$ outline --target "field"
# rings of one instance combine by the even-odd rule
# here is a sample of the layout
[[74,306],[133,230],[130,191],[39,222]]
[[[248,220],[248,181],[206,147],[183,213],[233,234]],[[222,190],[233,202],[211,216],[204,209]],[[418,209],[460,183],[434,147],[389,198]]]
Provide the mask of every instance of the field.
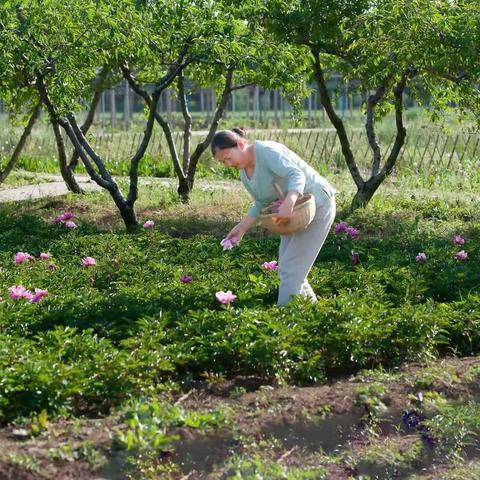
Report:
[[[164,188],[145,178],[138,203],[140,221],[154,220],[155,228],[127,235],[110,199],[102,192],[2,205],[0,220],[0,383],[0,419],[0,478],[76,478],[346,479],[350,478],[473,479],[480,475],[478,453],[479,415],[479,259],[480,202],[473,181],[461,191],[462,177],[452,173],[424,188],[421,177],[393,176],[366,209],[346,217],[352,185],[344,171],[328,175],[338,190],[338,217],[361,231],[355,240],[331,233],[309,277],[321,301],[313,306],[299,299],[283,309],[274,306],[278,280],[275,272],[262,269],[262,263],[276,259],[278,240],[257,229],[234,250],[223,252],[218,243],[250,203],[239,183],[210,180],[209,186],[196,189],[190,205],[179,204],[174,188]],[[38,302],[10,298],[9,287],[49,290]],[[230,290],[238,297],[230,306],[218,303],[215,292]],[[70,229],[52,219],[69,210],[78,228]],[[14,172],[9,186],[30,182],[30,172]],[[18,264],[13,261],[16,252],[27,252],[35,258]],[[96,265],[83,266],[83,258],[94,257]],[[351,252],[359,253],[360,263],[352,265]],[[426,253],[426,262],[415,260],[419,253]]]

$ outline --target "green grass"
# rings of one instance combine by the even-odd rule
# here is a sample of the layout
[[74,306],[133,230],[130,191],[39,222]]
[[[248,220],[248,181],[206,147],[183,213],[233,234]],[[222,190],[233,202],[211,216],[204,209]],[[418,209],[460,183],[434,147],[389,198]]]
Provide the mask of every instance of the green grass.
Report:
[[[2,205],[0,220],[0,368],[0,416],[3,422],[46,409],[51,414],[102,414],[144,392],[162,391],[174,382],[184,388],[206,375],[258,375],[300,385],[374,366],[393,366],[409,360],[421,360],[454,351],[463,356],[478,353],[480,346],[479,286],[480,274],[478,270],[480,213],[478,201],[419,195],[415,198],[396,190],[377,195],[370,206],[346,219],[361,232],[355,242],[330,235],[311,273],[310,282],[321,299],[315,306],[298,299],[285,309],[274,306],[278,281],[275,273],[261,270],[261,262],[277,258],[278,239],[264,238],[258,229],[231,252],[223,252],[218,242],[247,207],[248,197],[227,191],[196,192],[191,205],[178,204],[173,191],[153,185],[143,189],[138,207],[141,219],[155,219],[155,230],[126,235],[106,193],[94,193],[80,198],[70,195],[61,200],[28,202],[21,205]],[[37,304],[8,299],[8,287],[22,283],[25,287],[48,289],[50,295]],[[52,218],[69,207],[80,227],[71,232],[62,225],[51,225]],[[26,251],[37,257],[42,251],[51,253],[51,262],[37,260],[16,266],[12,259],[16,251]],[[452,244],[453,234],[465,236],[469,260],[462,263],[453,257],[459,249]],[[230,309],[219,304],[214,292],[229,289],[239,296]],[[79,263],[83,256],[96,257],[97,265],[87,269]],[[361,264],[354,268],[350,262],[351,249],[360,252]],[[417,264],[414,256],[422,250],[428,256],[427,264]],[[180,283],[180,275],[194,275],[192,284]],[[346,205],[348,195],[339,195],[340,213]]]

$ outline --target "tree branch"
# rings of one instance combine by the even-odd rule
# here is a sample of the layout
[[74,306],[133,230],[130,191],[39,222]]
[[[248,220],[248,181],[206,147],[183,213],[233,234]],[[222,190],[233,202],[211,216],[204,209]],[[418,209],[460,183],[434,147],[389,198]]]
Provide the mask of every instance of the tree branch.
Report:
[[192,118],[189,111],[187,101],[185,89],[185,80],[183,72],[184,71],[180,71],[178,79],[178,87],[179,95],[183,117],[185,122],[184,126],[183,139],[183,172],[188,171],[189,164],[190,148],[191,131],[192,123]]
[[368,96],[366,107],[367,107],[366,122],[365,126],[367,135],[367,138],[373,153],[372,171],[371,175],[375,176],[378,172],[380,168],[381,154],[380,146],[376,137],[374,123],[375,123],[374,114],[374,110],[379,102],[385,95],[387,91],[387,85],[382,85],[376,89],[375,94]]
[[173,81],[179,72],[192,62],[194,58],[185,59],[187,53],[190,46],[187,42],[183,47],[176,61],[172,63],[167,72],[160,80],[156,82],[154,88],[154,92],[160,92],[167,88]]
[[218,124],[228,103],[231,92],[231,87],[233,79],[234,67],[228,67],[227,73],[224,87],[220,101],[217,106],[207,137],[203,141],[198,144],[190,159],[189,169],[187,175],[188,181],[191,189],[193,185],[194,178],[197,164],[201,155],[209,146],[218,127]]
[[110,185],[101,178],[95,170],[89,159],[72,129],[72,128],[68,121],[60,117],[56,111],[54,106],[49,97],[45,84],[41,75],[37,74],[36,84],[41,100],[46,106],[50,116],[50,118],[57,122],[65,130],[76,150],[78,151],[88,173],[95,182],[104,188],[108,189]]
[[65,143],[60,131],[60,127],[58,123],[54,118],[50,118],[51,124],[53,129],[57,147],[60,170],[62,176],[68,189],[73,192],[78,194],[83,193],[83,191],[76,181],[72,170],[68,167],[66,150]]
[[413,72],[405,72],[395,87],[394,92],[395,102],[394,100],[396,126],[397,132],[394,144],[387,160],[384,166],[378,175],[381,182],[389,175],[393,168],[404,143],[406,136],[406,129],[403,123],[403,94],[408,80]]
[[[181,165],[173,138],[171,130],[168,124],[156,110],[155,112],[155,119],[159,124],[164,132],[171,156],[176,174],[180,180],[185,180],[186,177]],[[120,67],[125,78],[134,92],[138,95],[143,98],[149,109],[151,109],[152,99],[146,90],[140,87],[140,86],[126,64],[125,62]]]
[[113,188],[118,188],[116,184],[101,159],[90,144],[81,130],[77,123],[74,115],[70,113],[67,117],[68,122],[66,123],[70,126],[74,136],[83,149],[93,161],[98,169],[100,173],[101,177],[104,181],[105,188],[109,190]]
[[334,126],[337,132],[340,142],[342,150],[347,166],[358,189],[362,189],[365,182],[364,181],[355,161],[344,125],[342,121],[335,112],[330,99],[326,85],[321,65],[318,51],[312,50],[314,74],[318,84],[320,99],[323,106],[331,122]]
[[3,171],[0,171],[0,185],[7,178],[11,171],[14,167],[19,157],[32,130],[34,125],[39,117],[41,112],[41,101],[35,107],[23,132],[18,143],[15,148],[9,161],[5,167]]
[[152,134],[158,102],[160,97],[161,91],[159,92],[154,92],[149,107],[149,116],[142,141],[131,161],[130,172],[129,174],[130,178],[130,185],[127,200],[127,204],[132,208],[138,196],[138,166],[140,161],[143,157],[150,141]]
[[235,86],[232,86],[230,89],[231,92],[245,88],[249,86],[255,85],[254,81],[249,83],[247,83]]
[[[84,135],[88,132],[93,122],[95,116],[95,112],[97,108],[103,92],[104,87],[103,83],[107,75],[108,71],[107,67],[104,67],[94,83],[94,92],[87,115],[84,122],[80,128]],[[68,166],[70,170],[74,171],[78,163],[79,156],[77,151],[74,150]]]

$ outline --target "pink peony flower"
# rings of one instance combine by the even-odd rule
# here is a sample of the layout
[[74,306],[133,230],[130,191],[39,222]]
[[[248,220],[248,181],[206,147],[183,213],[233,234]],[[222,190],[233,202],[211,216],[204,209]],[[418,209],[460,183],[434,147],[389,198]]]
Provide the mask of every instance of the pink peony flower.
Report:
[[265,262],[261,265],[264,269],[269,270],[277,270],[278,268],[278,264],[276,260],[269,262]]
[[427,261],[427,257],[425,253],[421,252],[415,256],[415,260],[419,263],[425,263]]
[[193,277],[188,275],[183,275],[180,277],[180,281],[183,283],[191,283],[193,279]]
[[228,305],[238,297],[232,293],[230,289],[226,292],[220,291],[215,294],[216,297],[218,301],[222,304],[226,304]]
[[67,211],[62,214],[56,217],[55,218],[52,223],[56,224],[66,222],[72,219],[73,218],[73,214],[71,211]]
[[150,220],[146,221],[143,225],[143,227],[146,229],[151,229],[153,228],[155,223],[154,222],[153,220]]
[[45,289],[45,290],[37,288],[35,288],[35,294],[29,299],[30,303],[37,303],[43,298],[48,295],[48,290]]
[[466,261],[468,258],[468,253],[463,250],[455,254],[455,259],[462,261]]
[[88,267],[96,265],[96,260],[92,257],[87,256],[87,257],[82,258],[81,262],[83,266]]
[[14,257],[14,261],[16,264],[20,264],[28,261],[33,259],[34,257],[28,253],[26,252],[17,252]]
[[41,252],[40,255],[40,259],[44,260],[48,260],[50,258],[50,254],[49,253]]
[[283,202],[282,200],[278,200],[274,202],[271,207],[271,213],[278,213],[279,210]]
[[234,236],[231,236],[233,237],[223,239],[220,243],[220,244],[223,248],[224,252],[226,250],[230,250],[239,243],[239,241],[238,237]]
[[347,222],[341,222],[335,226],[334,233],[337,235],[346,232],[348,226]]
[[77,226],[73,221],[66,221],[65,224],[66,227],[70,229],[74,229],[78,227]]
[[455,235],[452,241],[454,245],[464,245],[465,241],[465,240],[462,236],[458,235]]
[[359,232],[359,230],[353,227],[350,227],[346,228],[346,230],[347,235],[351,238],[354,238],[358,236]]
[[351,260],[352,266],[354,266],[360,263],[360,256],[359,252],[356,252],[352,251],[351,254]]
[[18,286],[13,286],[9,288],[9,295],[13,300],[17,300],[23,298],[30,300],[32,297],[33,299],[33,294],[22,285],[16,285]]
[[63,221],[67,221],[72,219],[73,217],[73,213],[71,211],[67,211],[60,215],[61,220]]

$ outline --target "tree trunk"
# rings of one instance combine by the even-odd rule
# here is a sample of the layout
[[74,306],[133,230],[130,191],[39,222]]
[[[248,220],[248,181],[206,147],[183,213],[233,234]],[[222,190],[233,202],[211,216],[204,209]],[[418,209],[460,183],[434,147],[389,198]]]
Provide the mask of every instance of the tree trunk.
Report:
[[365,208],[381,184],[378,177],[374,177],[365,182],[364,183],[362,188],[358,188],[352,200],[350,208],[352,212],[359,208]]
[[73,174],[73,171],[69,167],[67,161],[67,155],[65,145],[60,129],[58,122],[52,119],[51,122],[55,137],[57,147],[59,164],[60,166],[60,171],[63,178],[67,187],[71,192],[79,194],[83,194],[84,192],[78,184]]
[[118,188],[117,189],[109,190],[109,192],[115,203],[118,209],[126,227],[127,231],[132,232],[136,231],[138,228],[138,220],[133,206],[128,204]]
[[[100,86],[99,88],[95,90],[90,107],[85,120],[81,127],[81,131],[85,134],[87,133],[93,122],[95,117],[95,112],[100,101],[100,99],[103,99],[103,91]],[[71,157],[68,167],[73,173],[78,165],[79,160],[79,156],[76,150],[74,150]],[[103,106],[104,109],[104,103]]]
[[41,110],[41,104],[39,103],[34,109],[18,143],[11,157],[4,170],[0,172],[0,184],[4,182],[14,167],[21,153],[37,119],[39,118]]
[[187,177],[182,177],[184,178],[179,178],[177,192],[183,204],[184,203],[188,203],[189,201],[190,191],[191,189]]

